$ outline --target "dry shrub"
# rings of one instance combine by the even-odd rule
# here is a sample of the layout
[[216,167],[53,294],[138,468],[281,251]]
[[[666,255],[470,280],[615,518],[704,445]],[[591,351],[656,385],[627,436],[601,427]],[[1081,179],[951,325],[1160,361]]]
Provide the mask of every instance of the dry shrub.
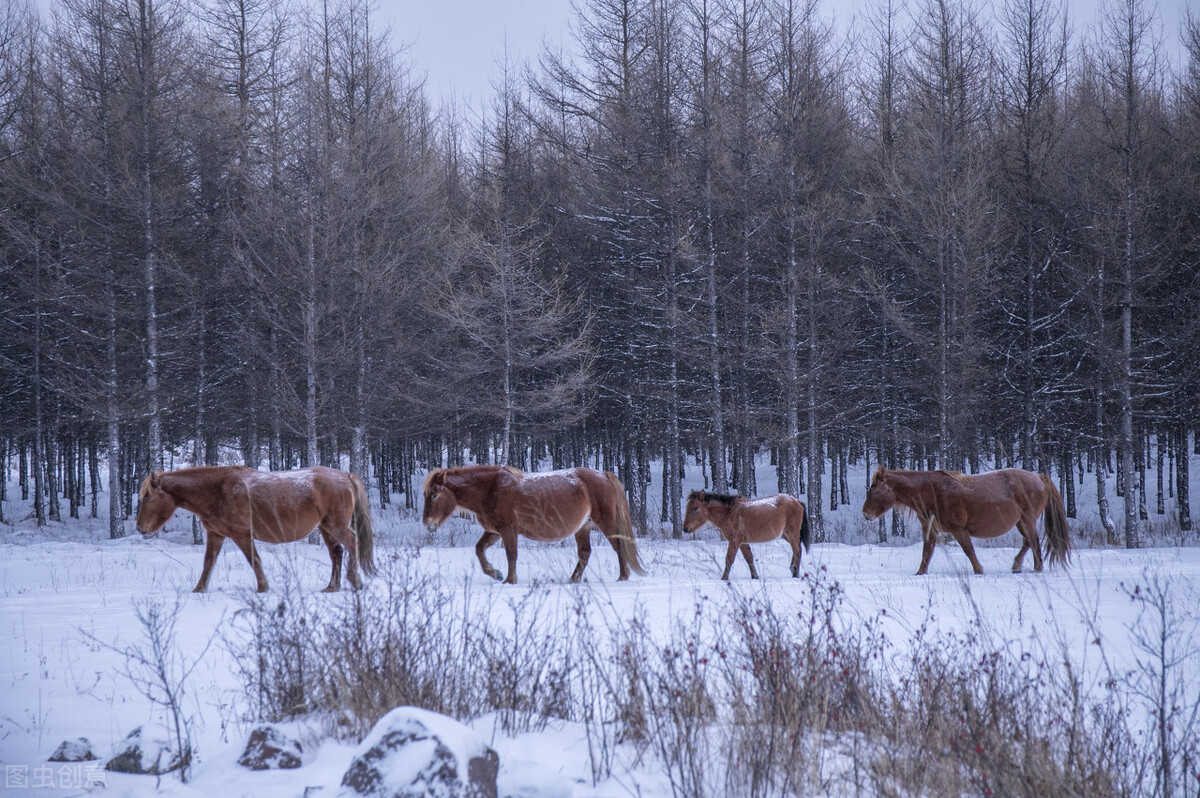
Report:
[[1091,796],[1147,794],[1141,778],[1154,765],[1140,746],[1129,708],[1111,696],[1090,697],[1067,660],[1036,660],[994,643],[984,629],[969,635],[937,633],[925,623],[909,639],[889,641],[877,619],[862,619],[845,607],[841,587],[821,570],[803,577],[804,600],[773,604],[765,589],[753,594],[732,588],[716,601],[697,594],[694,614],[659,630],[641,608],[621,613],[599,585],[580,585],[566,602],[560,586],[471,591],[468,581],[457,587],[403,558],[385,562],[374,591],[336,596],[300,595],[289,589],[282,599],[250,597],[228,642],[244,668],[252,715],[271,720],[308,713],[340,736],[358,740],[387,710],[409,703],[467,720],[492,712],[506,733],[543,729],[552,720],[578,722],[586,737],[595,784],[624,768],[660,769],[676,796],[769,796],[805,794]]

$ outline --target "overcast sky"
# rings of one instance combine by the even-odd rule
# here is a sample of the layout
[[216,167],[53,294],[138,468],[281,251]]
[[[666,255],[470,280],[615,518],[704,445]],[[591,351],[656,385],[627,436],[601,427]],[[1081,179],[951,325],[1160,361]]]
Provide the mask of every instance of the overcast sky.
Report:
[[[544,39],[570,47],[571,0],[379,0],[379,11],[398,41],[408,44],[411,61],[416,70],[426,74],[429,97],[434,103],[452,96],[471,100],[474,108],[491,94],[490,84],[506,45],[513,63],[535,58]],[[1159,0],[1159,11],[1164,24],[1165,51],[1174,58],[1180,54],[1177,35],[1180,19],[1189,3],[1200,8],[1199,0]],[[1076,37],[1095,20],[1101,0],[1068,0]],[[843,27],[868,0],[824,0],[825,10],[835,15]]]
[[435,103],[452,95],[472,99],[475,106],[491,94],[490,83],[505,49],[506,37],[512,61],[516,63],[536,57],[544,38],[569,46],[568,21],[571,15],[570,0],[379,0],[379,11],[390,26],[397,41],[409,45],[408,54],[415,69],[426,74],[429,97]]

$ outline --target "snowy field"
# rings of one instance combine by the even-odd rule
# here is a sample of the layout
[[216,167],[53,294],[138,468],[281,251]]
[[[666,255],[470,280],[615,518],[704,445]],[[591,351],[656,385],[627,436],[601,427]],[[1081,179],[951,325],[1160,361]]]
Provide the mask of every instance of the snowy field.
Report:
[[[558,633],[571,629],[573,607],[604,615],[586,621],[607,630],[597,640],[631,626],[641,630],[651,653],[697,627],[702,607],[707,628],[694,638],[704,647],[737,625],[723,621],[749,606],[769,607],[799,632],[824,596],[839,595],[835,624],[860,636],[876,635],[885,658],[911,663],[918,640],[935,648],[999,652],[1008,662],[1076,679],[1086,695],[1122,713],[1142,755],[1153,749],[1155,696],[1149,686],[1170,659],[1164,683],[1176,690],[1177,718],[1194,731],[1200,684],[1200,547],[1173,524],[1174,499],[1144,526],[1151,546],[1132,551],[1101,546],[1092,474],[1076,481],[1080,512],[1070,529],[1077,545],[1070,568],[1033,573],[1030,556],[1021,575],[1009,572],[1018,541],[1015,531],[975,545],[985,573],[977,577],[954,542],[939,543],[926,578],[914,577],[921,553],[911,519],[905,537],[877,546],[879,526],[863,522],[860,509],[868,477],[861,469],[850,469],[850,503],[824,513],[829,543],[817,544],[801,561],[805,580],[788,578],[789,547],[781,541],[753,546],[761,581],[753,582],[739,556],[729,585],[719,582],[726,548],[711,525],[684,540],[642,539],[638,547],[647,574],[618,584],[616,557],[597,532],[584,584],[566,582],[575,563],[574,544],[520,543],[517,587],[500,585],[481,574],[472,547],[480,531],[471,519],[453,518],[432,538],[394,503],[374,513],[381,576],[367,582],[366,604],[380,608],[395,600],[398,583],[436,585],[439,618],[483,613],[486,623],[521,640],[527,632],[512,630],[521,614],[559,619]],[[165,717],[129,680],[125,649],[144,645],[138,607],[178,608],[177,654],[195,667],[184,685],[184,712],[193,719],[197,755],[191,781],[102,772],[108,795],[333,796],[356,741],[309,717],[292,725],[306,745],[302,768],[252,773],[235,764],[257,712],[228,641],[253,600],[253,573],[235,546],[225,546],[205,596],[191,593],[201,567],[202,547],[191,545],[191,515],[181,511],[157,538],[108,540],[105,518],[72,520],[38,529],[21,503],[9,501],[5,512],[18,523],[0,527],[0,622],[10,643],[0,650],[0,792],[7,795],[78,795],[97,770],[47,764],[47,758],[64,739],[87,736],[103,761],[132,728]],[[604,767],[596,768],[596,729],[571,719],[517,721],[492,710],[467,719],[499,754],[501,796],[685,796],[655,746],[613,739]],[[352,594],[319,595],[330,575],[326,548],[302,543],[259,547],[271,589],[269,601],[301,599],[317,621],[343,617]],[[759,493],[770,493],[776,479],[771,466],[759,463]],[[1147,588],[1166,598],[1165,616],[1146,603]],[[1200,458],[1192,457],[1193,505],[1200,493]],[[821,771],[815,782],[831,793],[864,792],[841,789]],[[835,756],[814,767],[834,773],[845,764]],[[650,485],[651,517],[657,517],[658,481]],[[492,564],[503,565],[502,547],[491,550]],[[1120,516],[1121,501],[1111,494],[1112,514]],[[690,472],[687,488],[702,487]],[[719,784],[706,794],[727,794]],[[1195,781],[1180,794],[1195,794]],[[599,661],[617,656],[601,650]]]
[[[185,657],[195,657],[242,606],[254,582],[249,566],[232,546],[222,553],[207,595],[190,594],[200,568],[202,549],[185,543],[183,518],[175,520],[176,531],[152,540],[34,542],[29,535],[8,536],[0,548],[0,618],[10,643],[0,653],[0,759],[11,776],[13,766],[26,766],[29,788],[8,786],[7,794],[52,795],[80,794],[46,769],[46,759],[64,738],[89,737],[102,757],[135,726],[155,719],[152,707],[121,674],[123,657],[114,650],[136,642],[141,631],[134,615],[135,601],[171,606],[182,596],[179,644]],[[1165,585],[1178,614],[1176,631],[1194,642],[1200,595],[1200,549],[1079,550],[1069,570],[1011,574],[1012,547],[991,547],[978,550],[986,574],[974,577],[956,545],[938,546],[927,578],[914,577],[920,546],[816,545],[802,563],[802,571],[821,574],[845,588],[844,620],[875,620],[896,647],[924,624],[949,634],[981,627],[991,640],[1017,657],[1072,661],[1093,687],[1113,677],[1133,679],[1148,655],[1135,639],[1143,607],[1129,592],[1155,578]],[[536,594],[544,606],[568,605],[584,593],[596,594],[619,617],[640,613],[654,627],[688,622],[701,599],[715,606],[751,594],[782,608],[810,601],[804,581],[787,578],[788,547],[781,541],[754,548],[762,580],[752,583],[740,558],[729,586],[718,582],[725,547],[709,529],[695,541],[643,541],[640,553],[648,574],[617,584],[615,555],[597,538],[584,585],[567,584],[575,555],[572,546],[521,543],[518,587],[505,586],[483,577],[469,547],[415,547],[382,540],[376,557],[387,566],[411,568],[448,583],[455,593],[511,607]],[[291,796],[334,793],[354,746],[316,738],[299,770],[250,773],[234,764],[245,743],[248,707],[224,646],[210,645],[187,684],[188,709],[197,718],[198,761],[189,785],[164,777],[107,774],[107,794]],[[671,795],[666,780],[650,754],[620,757],[612,775],[593,784],[583,729],[572,722],[553,723],[544,731],[505,736],[490,715],[471,721],[500,754],[502,795],[557,796]],[[261,546],[273,592],[287,583],[314,595],[328,579],[328,557],[322,545]],[[381,602],[386,575],[368,583],[369,600]],[[1180,664],[1194,685],[1200,678],[1195,656]],[[330,606],[348,599],[343,595],[314,597]]]

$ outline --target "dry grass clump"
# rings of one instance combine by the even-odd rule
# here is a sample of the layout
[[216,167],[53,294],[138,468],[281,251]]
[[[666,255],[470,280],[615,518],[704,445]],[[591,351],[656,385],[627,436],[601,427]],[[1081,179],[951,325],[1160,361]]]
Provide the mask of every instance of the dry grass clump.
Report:
[[[726,592],[718,600],[697,594],[694,613],[656,629],[641,610],[622,615],[600,586],[582,586],[564,601],[560,585],[516,591],[477,591],[394,561],[383,565],[382,591],[319,597],[287,590],[282,597],[249,597],[228,643],[245,672],[250,714],[267,721],[306,715],[323,720],[334,735],[357,740],[390,708],[408,703],[468,720],[491,712],[507,734],[542,729],[556,719],[582,725],[594,782],[605,780],[618,767],[659,768],[677,796],[880,795],[1132,796],[1152,793],[1155,747],[1140,745],[1137,716],[1118,685],[1100,698],[1091,698],[1068,661],[1036,660],[1028,654],[1013,655],[983,634],[949,635],[922,626],[904,641],[887,640],[882,624],[847,611],[840,586],[823,572],[803,576],[804,601],[770,604],[765,593]],[[1176,766],[1173,778],[1194,786],[1196,775]],[[1196,763],[1194,752],[1171,761]]]

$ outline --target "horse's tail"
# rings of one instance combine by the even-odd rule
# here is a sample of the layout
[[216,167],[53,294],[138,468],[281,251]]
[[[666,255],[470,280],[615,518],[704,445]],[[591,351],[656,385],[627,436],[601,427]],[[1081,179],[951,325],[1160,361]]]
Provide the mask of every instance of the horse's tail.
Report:
[[358,563],[363,573],[369,576],[374,576],[377,572],[373,559],[373,530],[367,491],[360,477],[351,473],[350,478],[353,486],[354,498],[354,507],[351,522],[351,527],[356,536],[358,553]]
[[802,502],[796,502],[799,504],[802,517],[802,521],[800,531],[800,539],[804,546],[805,552],[810,552],[811,536],[811,531],[809,519],[809,515],[806,505]]
[[1063,501],[1059,491],[1049,476],[1045,474],[1038,474],[1047,490],[1047,501],[1043,517],[1043,526],[1045,537],[1044,553],[1051,565],[1058,564],[1067,565],[1070,558],[1070,544]]
[[613,489],[615,510],[614,514],[617,531],[614,537],[622,555],[633,571],[640,575],[645,573],[638,558],[635,538],[633,532],[631,515],[625,490],[619,478],[611,472],[605,472],[605,476]]

